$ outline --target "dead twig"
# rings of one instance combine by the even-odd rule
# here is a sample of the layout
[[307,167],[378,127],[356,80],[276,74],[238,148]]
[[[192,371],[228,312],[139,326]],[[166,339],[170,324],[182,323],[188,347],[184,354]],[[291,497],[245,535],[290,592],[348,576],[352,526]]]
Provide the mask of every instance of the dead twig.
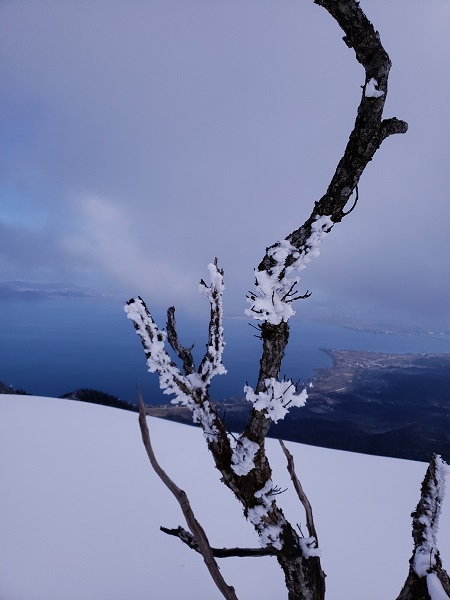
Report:
[[155,456],[151,443],[149,431],[146,418],[146,413],[140,389],[138,387],[139,411],[139,423],[144,445],[151,464],[155,472],[166,486],[172,493],[179,504],[191,532],[197,542],[199,551],[202,555],[207,568],[218,589],[227,600],[238,600],[234,588],[227,584],[221,574],[205,531],[197,520],[195,516],[185,492],[179,488],[160,466]]
[[287,469],[289,473],[295,489],[300,500],[305,509],[306,517],[306,523],[308,530],[310,536],[315,538],[318,547],[318,538],[316,529],[314,523],[312,508],[310,503],[295,472],[294,460],[292,455],[285,446],[283,440],[279,439],[279,442],[287,460]]
[[[237,557],[250,557],[273,556],[274,552],[269,548],[211,548],[213,553],[214,557],[218,558]],[[179,538],[184,543],[196,552],[200,552],[200,550],[197,542],[193,535],[180,526],[175,529],[169,529],[164,527],[160,527],[160,530],[165,533]]]

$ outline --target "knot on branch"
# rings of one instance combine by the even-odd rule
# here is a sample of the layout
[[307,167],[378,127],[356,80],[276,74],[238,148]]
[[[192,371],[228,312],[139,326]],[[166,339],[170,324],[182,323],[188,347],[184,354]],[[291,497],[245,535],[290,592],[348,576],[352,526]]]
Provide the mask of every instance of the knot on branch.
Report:
[[391,135],[400,134],[405,134],[408,130],[408,123],[395,117],[383,120],[380,126],[380,144],[385,139]]

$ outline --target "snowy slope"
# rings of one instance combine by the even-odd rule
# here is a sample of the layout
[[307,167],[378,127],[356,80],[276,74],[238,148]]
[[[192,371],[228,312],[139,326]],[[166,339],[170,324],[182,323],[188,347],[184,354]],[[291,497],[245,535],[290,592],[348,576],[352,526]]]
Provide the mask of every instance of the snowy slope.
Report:
[[[49,398],[0,395],[0,600],[177,600],[184,598],[211,600],[222,598],[210,580],[200,556],[158,530],[160,525],[174,527],[185,524],[177,504],[151,471],[140,437],[136,414],[99,406]],[[406,576],[411,549],[410,514],[417,502],[426,464],[340,452],[289,443],[288,447],[294,455],[298,473],[313,505],[321,545],[329,600],[389,600],[396,597]],[[157,457],[170,476],[186,491],[214,546],[258,545],[257,541],[230,492],[220,482],[199,430],[155,419],[148,419]],[[240,600],[285,598],[282,577],[274,558],[246,559],[222,559],[219,563],[228,583],[234,585]],[[284,458],[276,440],[267,440],[275,483],[290,490],[279,497],[289,517],[305,529],[303,512],[291,490]],[[444,505],[439,537],[444,566],[450,567],[450,497]]]

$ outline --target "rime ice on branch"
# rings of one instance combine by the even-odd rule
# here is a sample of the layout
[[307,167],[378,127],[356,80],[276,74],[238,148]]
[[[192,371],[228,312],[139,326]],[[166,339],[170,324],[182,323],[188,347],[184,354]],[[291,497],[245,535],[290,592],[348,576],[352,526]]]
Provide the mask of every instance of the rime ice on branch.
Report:
[[286,322],[295,312],[292,307],[292,302],[300,297],[295,289],[300,279],[300,273],[313,258],[320,256],[319,245],[334,225],[329,216],[321,216],[316,218],[311,227],[311,233],[300,250],[295,247],[286,239],[278,242],[266,251],[272,265],[266,270],[254,270],[255,278],[256,292],[249,292],[248,301],[252,306],[245,310],[246,314],[258,320],[266,321],[273,325],[277,325],[282,321]]
[[445,480],[450,471],[450,467],[437,455],[432,455],[421,489],[421,497],[416,509],[412,514],[413,519],[412,534],[414,542],[413,554],[410,560],[410,567],[408,576],[401,592],[396,600],[414,600],[418,598],[426,600],[441,600],[450,598],[450,579],[447,573],[443,568],[437,543],[437,535],[442,504],[445,493]]
[[264,386],[264,390],[256,394],[250,386],[245,386],[244,390],[247,400],[253,403],[254,410],[265,412],[263,413],[275,423],[284,418],[288,412],[290,407],[303,407],[307,399],[307,393],[306,389],[297,394],[295,385],[291,380],[278,382],[275,378],[265,379]]
[[281,551],[282,545],[280,537],[283,531],[283,526],[287,524],[283,517],[274,522],[271,512],[273,508],[273,500],[274,488],[272,480],[270,478],[261,489],[255,492],[254,496],[258,500],[258,504],[247,510],[247,518],[253,524],[259,535],[262,547],[272,547]]
[[439,553],[437,543],[437,535],[441,508],[445,492],[445,481],[446,477],[450,472],[449,466],[444,462],[440,456],[436,455],[432,459],[431,463],[422,487],[422,497],[413,516],[414,520],[414,530],[413,535],[415,542],[415,549],[413,559],[413,568],[417,575],[421,577],[434,570],[439,559]]
[[[223,271],[218,268],[217,262],[208,266],[212,283],[208,287],[203,280],[200,284],[200,289],[209,300],[211,308],[211,315],[207,351],[197,373],[185,367],[188,372],[183,375],[167,353],[165,345],[168,333],[159,329],[143,301],[140,297],[130,300],[124,308],[128,318],[132,320],[144,347],[147,360],[148,370],[159,374],[160,387],[164,394],[173,395],[172,403],[185,405],[192,411],[193,421],[201,425],[207,438],[210,439],[217,435],[216,416],[211,407],[208,395],[208,391],[212,378],[216,375],[225,374],[226,370],[222,363],[222,356],[224,347],[222,322],[223,314],[222,300],[224,287],[223,280]],[[168,314],[173,333],[169,340],[174,350],[180,355],[189,351],[181,347],[177,342],[174,315],[174,309],[169,309]]]

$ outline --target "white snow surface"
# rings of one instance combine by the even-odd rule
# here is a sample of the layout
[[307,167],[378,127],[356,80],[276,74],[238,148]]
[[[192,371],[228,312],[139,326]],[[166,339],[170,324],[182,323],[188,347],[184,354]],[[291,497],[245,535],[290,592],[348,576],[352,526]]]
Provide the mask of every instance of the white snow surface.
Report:
[[[151,470],[140,436],[136,414],[75,401],[37,397],[0,395],[0,599],[5,600],[132,600],[195,598],[199,600],[218,600],[222,598],[212,582],[200,556],[175,539],[159,532],[159,526],[186,526],[176,501]],[[407,575],[412,546],[410,512],[416,508],[426,467],[424,463],[362,455],[287,443],[296,463],[297,473],[312,504],[321,547],[328,600],[377,600],[397,597]],[[200,429],[148,418],[154,449],[164,470],[188,493],[196,515],[206,530],[213,546],[259,546],[257,536],[231,493],[220,482]],[[283,576],[274,558],[218,559],[226,581],[235,587],[239,600],[271,600],[285,597]],[[273,470],[273,484],[289,491],[275,497],[289,519],[306,529],[304,513],[292,489],[283,453],[277,441],[268,439],[267,449]],[[450,508],[448,498],[443,504],[438,537],[443,566],[450,566]],[[435,600],[439,598],[433,577],[426,579]]]

